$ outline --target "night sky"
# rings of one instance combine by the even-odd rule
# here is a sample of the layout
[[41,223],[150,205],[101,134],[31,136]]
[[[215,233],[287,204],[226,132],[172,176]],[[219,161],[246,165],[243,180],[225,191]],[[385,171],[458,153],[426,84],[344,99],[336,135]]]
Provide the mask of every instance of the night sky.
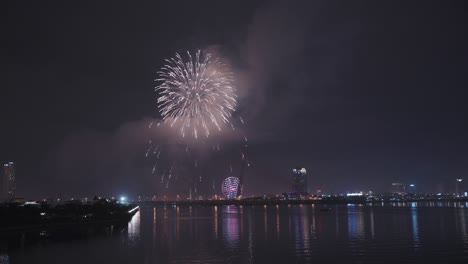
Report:
[[201,49],[217,50],[233,66],[239,96],[239,114],[247,121],[243,130],[249,139],[249,159],[252,165],[246,172],[245,194],[280,193],[289,190],[291,170],[298,165],[307,169],[311,188],[332,192],[365,190],[386,191],[394,181],[414,183],[420,191],[452,191],[456,178],[468,178],[468,109],[466,89],[468,85],[468,4],[464,1],[167,1],[132,2],[128,1],[7,1],[1,10],[2,24],[2,41],[0,113],[0,162],[14,161],[17,165],[17,196],[31,198],[106,195],[147,195],[156,193],[161,187],[144,155],[149,137],[159,140],[158,131],[148,129],[148,123],[160,118],[156,104],[157,94],[154,90],[156,73],[166,59],[178,52]]

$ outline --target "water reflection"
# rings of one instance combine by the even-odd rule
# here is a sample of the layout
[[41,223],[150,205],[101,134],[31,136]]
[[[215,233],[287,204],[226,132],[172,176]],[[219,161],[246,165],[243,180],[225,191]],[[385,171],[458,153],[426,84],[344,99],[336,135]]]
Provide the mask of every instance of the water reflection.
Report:
[[248,263],[254,263],[254,257],[253,250],[254,252],[253,243],[253,238],[252,221],[251,214],[249,214],[248,223],[249,223],[248,234]]
[[294,244],[296,253],[298,257],[309,259],[310,255],[310,238],[309,223],[308,206],[292,206],[291,209],[291,221],[293,226],[294,234]]
[[353,240],[358,240],[363,238],[364,236],[364,215],[361,206],[353,205],[349,205],[347,206],[348,218],[348,233],[349,237]]
[[218,207],[216,206],[214,206],[214,227],[215,237],[217,240],[218,236]]
[[138,211],[133,217],[129,223],[128,224],[128,240],[130,245],[135,245],[138,241],[140,237],[140,211]]
[[157,220],[156,207],[153,207],[153,220],[152,237],[152,249],[155,249],[156,247],[157,229]]
[[414,201],[412,204],[411,202],[411,212],[412,226],[413,244],[413,245],[415,249],[419,248],[420,244],[419,232],[418,217],[417,205]]
[[[401,259],[408,263],[465,263],[468,258],[467,209],[464,203],[459,206],[453,204],[448,207],[431,207],[408,203],[383,206],[379,203],[372,206],[360,206],[334,205],[331,211],[320,210],[322,205],[260,206],[212,206],[175,207],[171,206],[143,207],[128,224],[99,236],[90,236],[80,242],[66,241],[50,243],[50,237],[40,237],[39,232],[35,235],[40,242],[26,250],[11,250],[12,244],[0,244],[0,259],[13,263],[121,263],[291,263],[330,263],[401,263]],[[26,234],[26,242],[32,235]],[[0,233],[0,243],[3,238]]]
[[233,205],[223,206],[223,239],[226,243],[227,247],[231,249],[237,249],[239,245],[239,208]]
[[340,230],[339,225],[340,227],[339,215],[338,213],[335,213],[335,237],[338,238],[340,233]]
[[175,207],[176,211],[176,229],[175,227],[176,239],[179,240],[180,238],[180,207],[178,206]]
[[370,210],[370,216],[371,232],[371,238],[374,239],[375,237],[375,230],[374,217],[374,213],[372,207]]
[[268,230],[267,213],[267,205],[264,205],[263,208],[264,224],[263,223],[264,227],[264,230],[265,240],[269,239],[268,238]]
[[244,234],[244,209],[242,205],[239,206],[240,217],[239,215],[240,223],[240,235]]
[[460,230],[460,234],[463,241],[464,247],[467,252],[468,250],[468,244],[467,221],[466,215],[467,209],[465,208],[458,210],[455,211],[456,217],[456,224],[457,230]]
[[280,237],[280,220],[279,205],[276,205],[276,227],[277,239],[281,238]]

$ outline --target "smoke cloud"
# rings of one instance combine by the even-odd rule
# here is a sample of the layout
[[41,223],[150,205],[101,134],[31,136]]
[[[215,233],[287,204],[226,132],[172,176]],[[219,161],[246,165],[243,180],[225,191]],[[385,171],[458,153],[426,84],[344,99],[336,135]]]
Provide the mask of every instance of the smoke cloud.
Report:
[[[299,1],[292,3],[280,2],[268,3],[258,9],[245,29],[245,40],[239,48],[241,57],[234,60],[241,62],[239,67],[235,68],[237,87],[239,93],[240,111],[246,122],[245,127],[239,126],[235,132],[227,128],[205,140],[193,141],[189,138],[183,139],[167,125],[157,126],[159,120],[148,118],[125,123],[115,131],[80,130],[66,137],[60,147],[48,157],[45,168],[52,175],[51,184],[58,186],[49,190],[60,189],[65,193],[86,196],[95,194],[108,195],[123,193],[153,194],[155,189],[160,190],[163,184],[152,172],[153,163],[144,156],[151,144],[185,144],[197,149],[201,157],[208,157],[210,149],[218,144],[225,145],[227,149],[232,149],[231,154],[227,154],[226,160],[239,160],[239,147],[245,144],[243,134],[249,139],[248,144],[254,147],[273,141],[288,141],[284,134],[291,122],[284,121],[305,122],[299,114],[305,109],[313,108],[318,113],[331,102],[335,103],[340,100],[329,93],[331,85],[337,77],[338,66],[345,61],[344,52],[338,51],[352,36],[346,31],[341,31],[342,25],[340,21],[329,24],[334,19],[327,16],[328,7],[318,1],[314,4]],[[270,164],[269,155],[252,154],[252,159],[256,165],[249,169],[249,175],[246,179],[247,192],[258,193],[268,190],[280,192],[288,182],[287,171],[278,173],[278,168]],[[221,48],[217,43],[207,48],[213,53],[219,53]],[[297,166],[291,160],[290,167]],[[62,193],[50,193],[52,197]]]

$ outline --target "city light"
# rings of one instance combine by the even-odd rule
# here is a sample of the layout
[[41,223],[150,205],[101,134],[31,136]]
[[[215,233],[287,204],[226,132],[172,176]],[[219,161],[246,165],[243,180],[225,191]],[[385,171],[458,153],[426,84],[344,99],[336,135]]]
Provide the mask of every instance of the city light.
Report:
[[300,168],[302,169],[293,169],[294,174],[295,173],[299,173],[306,174],[306,169],[304,168]]
[[347,193],[348,198],[349,197],[362,196],[363,196],[363,192],[360,192],[356,193]]
[[122,197],[121,195],[120,200],[121,203],[125,203],[127,201],[127,197],[123,196]]
[[457,182],[462,182],[464,180],[462,179],[456,179]]
[[297,195],[306,194],[308,191],[308,180],[306,176],[306,169],[304,168],[298,167],[294,169],[293,170],[293,174],[291,179],[292,181],[291,191]]

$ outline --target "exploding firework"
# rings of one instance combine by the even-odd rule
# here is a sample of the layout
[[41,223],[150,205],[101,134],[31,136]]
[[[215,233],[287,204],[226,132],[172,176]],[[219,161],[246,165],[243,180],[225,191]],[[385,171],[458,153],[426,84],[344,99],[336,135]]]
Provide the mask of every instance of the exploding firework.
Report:
[[[245,154],[247,150],[247,138],[239,127],[243,127],[245,123],[237,109],[237,97],[234,85],[234,77],[228,66],[222,63],[221,59],[206,52],[199,51],[194,54],[189,52],[181,54],[176,53],[174,57],[168,60],[158,73],[156,90],[159,96],[157,101],[159,110],[162,118],[161,122],[150,122],[147,128],[159,130],[165,135],[164,131],[170,131],[168,135],[169,140],[150,140],[145,156],[153,161],[151,172],[154,176],[162,193],[174,192],[188,194],[189,196],[215,192],[219,179],[213,175],[233,174],[233,166],[237,167],[237,157],[241,157],[241,164],[240,171],[234,168],[239,177],[230,177],[223,182],[223,192],[229,200],[240,196],[245,167],[250,165]],[[222,139],[238,137],[238,147],[226,147],[213,131],[222,131]],[[197,141],[187,140],[180,140],[180,136],[194,139],[205,137],[210,139]],[[227,152],[240,148],[241,155],[235,157]],[[204,176],[207,170],[214,171],[208,178]],[[232,128],[232,134],[224,128]]]
[[240,183],[239,178],[235,177],[229,177],[225,179],[222,184],[222,192],[224,196],[228,199],[233,199],[237,196]]
[[184,57],[177,53],[174,58],[166,60],[167,64],[158,72],[159,77],[155,80],[162,83],[155,88],[161,94],[157,101],[159,109],[164,123],[169,123],[171,127],[176,127],[184,138],[188,133],[197,139],[199,134],[202,133],[208,138],[212,129],[216,129],[220,131],[224,125],[229,124],[233,127],[230,120],[232,114],[235,110],[237,104],[235,90],[233,83],[232,74],[222,62],[208,53],[203,53],[199,50],[193,59],[189,51]]

